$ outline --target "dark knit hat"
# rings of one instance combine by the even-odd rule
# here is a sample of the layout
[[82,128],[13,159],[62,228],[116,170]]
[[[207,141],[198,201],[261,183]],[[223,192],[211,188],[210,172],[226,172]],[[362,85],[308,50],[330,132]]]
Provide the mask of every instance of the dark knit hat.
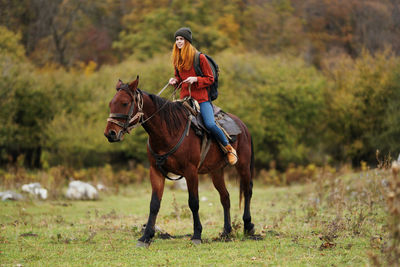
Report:
[[177,36],[181,36],[183,37],[191,43],[192,43],[192,33],[190,28],[185,27],[178,29],[175,33],[175,40]]

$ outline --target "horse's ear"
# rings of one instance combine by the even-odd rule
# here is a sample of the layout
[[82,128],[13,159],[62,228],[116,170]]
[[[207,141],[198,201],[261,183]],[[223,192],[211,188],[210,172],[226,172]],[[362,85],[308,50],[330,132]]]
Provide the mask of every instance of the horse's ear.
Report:
[[116,89],[118,92],[118,90],[121,86],[123,83],[120,79],[119,79],[116,85]]
[[139,81],[139,76],[137,76],[136,80],[132,82],[129,84],[129,88],[133,91],[137,89]]

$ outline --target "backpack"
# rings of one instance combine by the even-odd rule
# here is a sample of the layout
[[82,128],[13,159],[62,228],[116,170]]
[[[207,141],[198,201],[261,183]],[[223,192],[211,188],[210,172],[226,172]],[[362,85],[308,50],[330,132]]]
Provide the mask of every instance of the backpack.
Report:
[[[205,54],[204,54],[212,70],[213,74],[214,80],[213,84],[209,86],[208,92],[209,98],[212,102],[213,101],[218,98],[218,86],[219,68],[215,61],[209,56]],[[200,65],[200,59],[199,59],[201,52],[197,51],[195,56],[194,63],[194,68],[197,76],[203,76]]]

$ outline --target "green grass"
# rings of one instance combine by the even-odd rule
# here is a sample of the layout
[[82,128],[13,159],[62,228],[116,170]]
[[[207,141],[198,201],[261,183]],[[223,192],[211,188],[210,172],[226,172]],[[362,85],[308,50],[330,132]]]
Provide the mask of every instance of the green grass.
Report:
[[[219,202],[219,195],[210,182],[206,180],[201,182],[200,197],[207,197],[206,201],[200,201],[200,217],[203,227],[203,244],[196,246],[191,243],[192,225],[191,213],[187,204],[187,192],[172,190],[168,181],[164,194],[156,225],[176,238],[170,239],[161,239],[157,234],[149,249],[135,247],[140,234],[140,228],[147,220],[151,193],[149,184],[133,185],[121,190],[118,195],[102,194],[100,201],[69,201],[65,200],[47,201],[0,202],[0,266],[14,266],[18,264],[26,266],[144,266],[177,265],[181,266],[200,265],[245,265],[252,264],[266,266],[358,266],[369,265],[368,253],[380,255],[380,243],[375,244],[372,238],[379,236],[385,240],[387,234],[384,230],[386,215],[378,194],[370,193],[373,203],[366,201],[360,190],[371,186],[363,175],[355,174],[350,177],[343,177],[344,184],[356,185],[361,187],[344,188],[341,194],[336,195],[341,199],[335,199],[335,186],[330,187],[328,182],[323,186],[314,183],[284,187],[268,187],[255,182],[251,212],[257,233],[262,236],[263,240],[254,240],[243,236],[242,212],[239,208],[238,199],[238,184],[233,181],[227,184],[231,197],[231,207],[232,221],[235,229],[231,243],[218,240],[218,234],[222,231],[223,221],[222,207]],[[331,247],[321,248],[321,244],[327,244],[326,238],[332,238]],[[315,199],[316,195],[323,196],[317,205]],[[358,184],[353,182],[360,180],[366,181]]]

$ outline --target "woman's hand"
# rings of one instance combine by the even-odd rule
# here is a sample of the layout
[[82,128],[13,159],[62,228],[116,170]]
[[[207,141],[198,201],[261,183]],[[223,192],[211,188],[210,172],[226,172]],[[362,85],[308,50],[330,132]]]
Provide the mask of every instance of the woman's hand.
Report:
[[174,85],[179,81],[175,78],[170,78],[169,83],[170,85]]
[[195,77],[189,77],[183,81],[183,82],[187,83],[192,84],[198,81],[197,77],[193,76]]

